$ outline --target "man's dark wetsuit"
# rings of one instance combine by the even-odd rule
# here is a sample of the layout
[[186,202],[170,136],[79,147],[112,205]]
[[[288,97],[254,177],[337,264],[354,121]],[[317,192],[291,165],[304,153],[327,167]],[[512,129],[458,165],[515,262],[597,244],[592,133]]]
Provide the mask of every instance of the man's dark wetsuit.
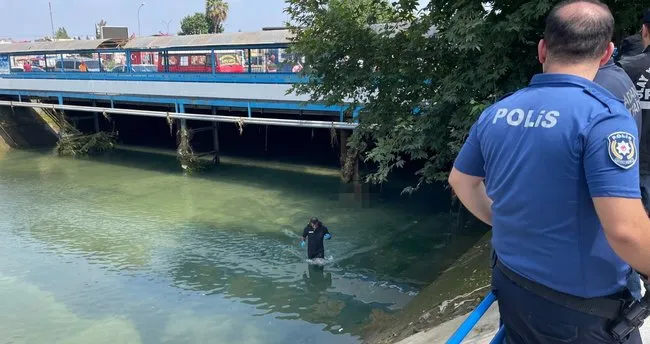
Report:
[[311,225],[307,225],[304,229],[302,237],[308,240],[308,259],[324,258],[324,236],[329,233],[328,229],[321,223],[315,230]]

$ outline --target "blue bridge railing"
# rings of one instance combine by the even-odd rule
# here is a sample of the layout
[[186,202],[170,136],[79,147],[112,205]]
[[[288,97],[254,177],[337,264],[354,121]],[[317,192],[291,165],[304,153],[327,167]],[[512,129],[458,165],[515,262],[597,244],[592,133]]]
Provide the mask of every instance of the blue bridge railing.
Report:
[[[492,304],[496,301],[496,296],[491,292],[490,292],[460,326],[452,336],[448,340],[445,344],[461,344],[462,342],[488,310]],[[505,332],[503,326],[500,327],[495,336],[491,341],[490,344],[505,344]]]

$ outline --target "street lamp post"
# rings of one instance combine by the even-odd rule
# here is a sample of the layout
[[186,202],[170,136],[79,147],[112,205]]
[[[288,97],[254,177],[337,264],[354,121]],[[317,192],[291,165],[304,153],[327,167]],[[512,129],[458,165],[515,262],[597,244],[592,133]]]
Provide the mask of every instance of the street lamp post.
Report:
[[139,36],[143,35],[141,33],[140,14],[141,9],[144,5],[145,7],[145,2],[142,2],[138,8],[137,14],[138,18],[138,34]]

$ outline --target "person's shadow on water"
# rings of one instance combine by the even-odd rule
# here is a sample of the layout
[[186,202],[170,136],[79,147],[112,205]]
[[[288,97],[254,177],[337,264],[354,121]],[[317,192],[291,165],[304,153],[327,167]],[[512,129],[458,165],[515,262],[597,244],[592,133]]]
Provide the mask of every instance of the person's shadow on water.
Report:
[[328,288],[332,286],[332,278],[331,273],[324,273],[324,266],[320,265],[315,265],[309,264],[307,272],[303,273],[303,279],[305,283],[307,290],[314,293],[318,293],[325,292]]

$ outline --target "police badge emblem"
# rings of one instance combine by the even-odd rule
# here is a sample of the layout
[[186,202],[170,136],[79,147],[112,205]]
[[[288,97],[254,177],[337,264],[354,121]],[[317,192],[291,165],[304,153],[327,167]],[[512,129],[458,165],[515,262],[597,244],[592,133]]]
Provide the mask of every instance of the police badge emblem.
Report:
[[637,160],[637,150],[635,144],[635,138],[632,134],[625,132],[615,132],[608,136],[608,150],[610,159],[618,166],[624,169],[628,169],[634,166]]

